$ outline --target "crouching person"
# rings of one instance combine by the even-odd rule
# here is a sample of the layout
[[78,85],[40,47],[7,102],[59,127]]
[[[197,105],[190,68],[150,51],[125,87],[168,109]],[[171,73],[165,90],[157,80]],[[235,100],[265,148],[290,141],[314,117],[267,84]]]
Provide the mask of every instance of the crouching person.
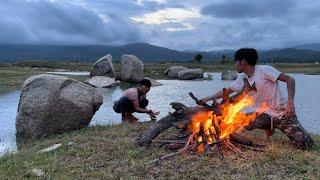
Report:
[[160,114],[159,113],[145,108],[148,106],[149,101],[146,99],[146,95],[150,89],[151,85],[151,83],[148,79],[144,79],[140,81],[140,86],[136,88],[130,88],[125,91],[124,91],[122,96],[119,100],[114,102],[113,108],[115,112],[120,113],[121,113],[122,117],[122,121],[125,122],[136,123],[139,119],[132,115],[132,113],[136,112],[141,113],[146,113],[150,115],[151,120],[156,120],[156,115]]

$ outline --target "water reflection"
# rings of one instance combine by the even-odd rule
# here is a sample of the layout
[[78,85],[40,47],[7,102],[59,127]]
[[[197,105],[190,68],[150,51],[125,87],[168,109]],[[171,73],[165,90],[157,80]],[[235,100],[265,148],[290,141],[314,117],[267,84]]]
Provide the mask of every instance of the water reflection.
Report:
[[0,147],[0,156],[6,153],[13,152],[17,150],[16,144],[15,141],[15,120],[18,102],[19,100],[20,91],[15,91],[8,94],[6,94],[0,95]]

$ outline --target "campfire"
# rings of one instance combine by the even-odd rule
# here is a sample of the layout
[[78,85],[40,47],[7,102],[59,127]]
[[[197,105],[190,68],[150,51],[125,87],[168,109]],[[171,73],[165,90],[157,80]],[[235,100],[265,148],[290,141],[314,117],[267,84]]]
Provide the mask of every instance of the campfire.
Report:
[[[186,147],[190,145],[195,147],[191,148],[196,150],[198,154],[210,154],[212,149],[216,148],[218,151],[222,160],[223,156],[221,150],[221,145],[223,145],[229,149],[240,155],[241,157],[246,158],[246,156],[236,147],[230,142],[230,135],[236,132],[241,131],[244,127],[248,125],[257,117],[258,113],[253,113],[249,115],[240,111],[245,107],[253,105],[253,97],[248,96],[243,98],[237,102],[233,103],[224,103],[221,108],[221,112],[209,111],[200,112],[194,115],[191,122],[188,127],[188,130],[190,133]],[[197,100],[191,93],[190,95],[197,101]]]
[[[181,148],[175,152],[165,156],[149,162],[150,163],[157,162],[165,158],[184,152],[190,152],[211,156],[217,156],[222,160],[224,157],[223,150],[228,149],[239,155],[241,158],[249,159],[234,143],[247,146],[250,149],[257,150],[255,145],[250,141],[243,139],[241,136],[235,135],[254,120],[259,114],[259,112],[264,112],[268,107],[267,105],[261,106],[259,110],[254,113],[248,114],[241,111],[245,108],[254,105],[254,98],[248,95],[249,91],[255,90],[254,84],[250,87],[248,80],[244,78],[244,87],[242,91],[231,98],[225,89],[223,89],[223,101],[218,104],[214,104],[210,106],[201,102],[191,93],[189,94],[195,101],[200,106],[192,108],[187,107],[180,103],[171,103],[176,112],[159,121],[148,130],[140,140],[140,144],[148,142],[168,143],[168,147],[180,147],[176,144],[182,144]],[[185,140],[154,140],[155,137],[166,129],[173,126],[186,132],[188,134]],[[186,118],[186,120],[181,120],[182,118]]]

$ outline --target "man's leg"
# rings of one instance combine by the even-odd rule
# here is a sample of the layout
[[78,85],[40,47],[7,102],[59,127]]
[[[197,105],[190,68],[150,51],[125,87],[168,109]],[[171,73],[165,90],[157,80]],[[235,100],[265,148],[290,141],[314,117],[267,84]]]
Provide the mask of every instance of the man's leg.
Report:
[[262,113],[264,114],[259,115],[256,119],[247,126],[244,128],[247,130],[259,129],[263,129],[265,132],[265,138],[268,142],[269,141],[269,137],[274,134],[274,130],[272,126],[271,128],[271,118],[268,114]]
[[134,112],[134,108],[131,100],[130,100],[126,97],[121,97],[118,103],[119,103],[119,107],[122,117],[122,121],[125,122],[136,122],[139,120],[131,114]]
[[285,133],[290,140],[300,149],[307,149],[312,147],[313,143],[312,137],[310,135],[302,126],[299,122],[296,115],[293,116],[289,118],[282,118],[279,120],[275,120],[275,126],[280,129],[283,133]]

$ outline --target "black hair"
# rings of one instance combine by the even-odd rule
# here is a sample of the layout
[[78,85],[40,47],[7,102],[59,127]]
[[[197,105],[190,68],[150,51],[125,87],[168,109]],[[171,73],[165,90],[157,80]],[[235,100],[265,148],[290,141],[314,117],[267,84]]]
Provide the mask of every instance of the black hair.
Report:
[[140,81],[140,85],[145,85],[145,86],[150,88],[151,86],[151,81],[147,79],[143,79]]
[[242,48],[236,51],[234,56],[235,60],[236,61],[240,61],[244,59],[246,60],[248,64],[253,66],[256,65],[258,58],[258,54],[256,50],[252,48]]

